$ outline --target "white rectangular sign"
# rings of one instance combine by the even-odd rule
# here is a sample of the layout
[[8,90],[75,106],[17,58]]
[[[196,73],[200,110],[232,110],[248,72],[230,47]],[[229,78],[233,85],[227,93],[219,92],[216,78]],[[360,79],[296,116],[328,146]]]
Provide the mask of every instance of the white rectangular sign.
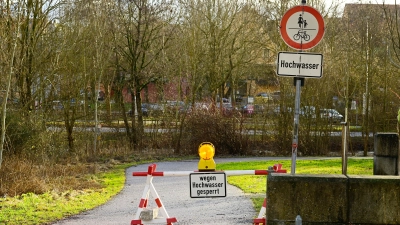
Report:
[[190,198],[199,198],[220,197],[226,197],[226,174],[222,172],[217,172],[205,173],[200,172],[196,173],[190,173]]
[[322,66],[323,58],[322,54],[311,53],[297,52],[278,52],[277,71],[277,76],[288,76],[305,77],[318,78],[322,77]]

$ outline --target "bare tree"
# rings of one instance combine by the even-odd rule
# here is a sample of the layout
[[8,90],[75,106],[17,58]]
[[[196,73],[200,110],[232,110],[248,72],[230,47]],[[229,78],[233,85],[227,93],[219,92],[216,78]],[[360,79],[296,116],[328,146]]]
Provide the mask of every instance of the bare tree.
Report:
[[[381,81],[387,80],[387,74],[383,74],[383,71],[390,72],[385,68],[388,68],[387,57],[387,28],[381,16],[384,11],[380,5],[368,4],[354,4],[347,7],[348,12],[345,12],[348,22],[349,41],[351,45],[352,50],[357,53],[348,61],[353,62],[354,67],[358,67],[353,73],[353,79],[357,79],[357,90],[354,95],[362,104],[360,104],[362,120],[362,134],[364,142],[364,155],[366,156],[370,147],[370,132],[376,132],[385,128],[379,125],[384,121],[390,110],[383,103],[387,100],[387,96],[381,94],[381,90],[386,89]],[[350,65],[349,69],[353,68]]]
[[17,39],[19,35],[20,31],[19,32],[21,17],[21,4],[14,4],[11,2],[6,2],[5,4],[0,6],[5,10],[2,11],[4,14],[0,16],[4,19],[0,26],[5,31],[0,34],[4,44],[0,45],[2,54],[1,58],[3,61],[4,69],[1,73],[7,74],[6,79],[1,82],[5,82],[5,91],[2,97],[2,101],[1,105],[2,107],[1,122],[1,130],[0,153],[0,170],[3,160],[3,153],[5,145],[6,133],[7,101],[10,95],[12,80],[12,76],[14,72],[14,60],[16,52],[17,46]]
[[[140,106],[142,102],[141,92],[149,83],[161,78],[160,74],[153,73],[162,54],[163,50],[167,47],[177,24],[178,19],[175,12],[176,8],[172,0],[153,1],[147,0],[139,0],[137,1],[121,1],[116,5],[118,14],[119,24],[116,25],[117,32],[121,32],[116,37],[117,50],[119,57],[119,63],[120,73],[124,74],[123,83],[131,94],[132,98],[130,124],[126,118],[124,119],[128,137],[130,138],[130,142],[135,146],[141,143],[142,136],[144,131],[143,124],[143,114]],[[123,91],[123,88],[118,89]],[[125,108],[121,109],[124,112]],[[124,118],[126,113],[123,113]]]
[[[75,152],[74,143],[73,130],[76,120],[80,118],[82,119],[93,118],[95,123],[93,149],[89,151],[89,155],[95,155],[97,151],[97,147],[99,132],[98,105],[99,97],[98,93],[103,89],[107,89],[108,84],[103,82],[103,77],[107,70],[109,57],[107,35],[104,35],[108,28],[107,28],[110,15],[109,12],[110,8],[108,2],[88,1],[71,1],[64,3],[58,26],[59,50],[56,63],[57,70],[54,72],[58,80],[59,90],[59,98],[63,104],[63,115],[65,128],[67,132],[68,145],[71,152]],[[93,112],[94,116],[88,113]],[[83,112],[79,111],[83,109]]]
[[181,1],[185,16],[183,20],[182,33],[182,42],[186,44],[181,46],[186,56],[182,61],[184,75],[190,81],[191,101],[194,102],[196,96],[210,97],[215,100],[217,95],[221,97],[231,97],[233,101],[235,97],[234,92],[239,80],[245,78],[250,75],[249,68],[260,63],[265,44],[268,40],[263,32],[262,26],[263,24],[257,3],[252,1],[241,2],[217,0],[215,1]]
[[45,47],[43,41],[43,37],[51,34],[51,28],[53,24],[53,19],[52,14],[57,7],[58,4],[52,0],[41,1],[32,0],[34,1],[22,1],[18,3],[21,5],[21,20],[18,53],[15,58],[15,78],[18,89],[20,101],[25,109],[26,110],[33,110],[35,107],[35,98],[40,92],[35,91],[35,87],[38,83],[39,77],[43,75],[45,71],[41,65],[46,63],[53,53],[54,49]]
[[1,3],[2,13],[2,23],[4,44],[2,46],[5,57],[3,57],[4,69],[8,70],[7,72],[3,71],[8,75],[4,81],[4,89],[5,97],[2,103],[2,131],[1,153],[4,147],[7,129],[6,121],[7,113],[7,100],[11,98],[14,102],[16,98],[21,103],[23,107],[22,111],[25,116],[20,118],[27,123],[35,123],[35,120],[30,120],[34,114],[26,113],[40,106],[40,93],[42,93],[42,83],[48,68],[42,65],[47,63],[54,53],[54,48],[45,44],[48,37],[52,35],[53,19],[51,16],[58,4],[50,0],[48,1],[4,1]]

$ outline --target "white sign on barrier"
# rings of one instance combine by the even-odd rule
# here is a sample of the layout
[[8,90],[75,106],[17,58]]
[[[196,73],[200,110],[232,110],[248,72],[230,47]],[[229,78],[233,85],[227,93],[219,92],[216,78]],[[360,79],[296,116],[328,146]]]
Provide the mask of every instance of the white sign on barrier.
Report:
[[226,174],[222,172],[216,172],[208,173],[199,172],[195,173],[190,173],[190,198],[200,198],[221,197],[226,197]]

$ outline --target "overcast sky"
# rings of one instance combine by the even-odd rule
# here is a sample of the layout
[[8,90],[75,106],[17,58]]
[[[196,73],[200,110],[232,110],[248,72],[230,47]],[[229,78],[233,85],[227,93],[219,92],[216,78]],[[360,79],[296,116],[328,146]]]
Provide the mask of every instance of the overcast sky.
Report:
[[[342,6],[343,5],[344,7],[344,4],[349,3],[364,3],[369,4],[367,3],[374,4],[383,4],[383,1],[386,4],[395,4],[395,0],[361,0],[363,1],[357,0],[345,0],[341,1],[335,0],[325,0],[330,3],[335,2],[343,2]],[[397,4],[400,4],[400,0],[397,0]]]
[[[357,4],[361,3],[368,4],[383,4],[383,2],[386,4],[395,4],[395,0],[325,0],[325,4],[327,7],[331,6],[333,2],[336,4],[340,3],[341,6],[339,10],[341,11],[344,9],[344,5],[347,3],[353,3]],[[400,0],[397,0],[396,4],[400,5]],[[298,1],[301,2],[300,0]]]
[[[395,0],[373,0],[367,1],[363,0],[362,2],[366,3],[377,4],[383,4],[381,3],[385,2],[385,4],[395,4]],[[358,3],[362,1],[352,0],[345,0],[345,3]],[[400,1],[398,1],[396,2],[400,3]]]

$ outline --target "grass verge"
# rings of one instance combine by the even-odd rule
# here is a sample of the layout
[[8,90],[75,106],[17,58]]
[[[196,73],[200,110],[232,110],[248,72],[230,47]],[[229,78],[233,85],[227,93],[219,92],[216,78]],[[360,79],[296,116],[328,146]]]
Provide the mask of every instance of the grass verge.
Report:
[[113,167],[110,171],[94,175],[90,175],[87,179],[95,180],[101,184],[102,188],[95,189],[75,190],[71,190],[60,193],[53,191],[38,195],[31,193],[20,195],[21,196],[0,198],[0,225],[12,225],[23,224],[27,225],[40,224],[44,224],[53,221],[91,209],[108,201],[113,196],[122,190],[125,182],[125,169],[133,164],[121,164]]
[[[245,193],[254,194],[254,197],[251,197],[254,207],[257,210],[261,208],[265,197],[267,180],[266,176],[245,175],[243,176],[232,176],[228,177],[228,183],[242,189]],[[296,174],[342,174],[342,164],[341,159],[328,159],[324,160],[296,160]],[[275,164],[282,164],[282,168],[287,170],[289,174],[291,170],[291,160],[273,160],[269,161],[236,162],[228,163],[221,163],[217,165],[217,170],[264,170]],[[373,175],[373,159],[348,158],[347,175]]]

